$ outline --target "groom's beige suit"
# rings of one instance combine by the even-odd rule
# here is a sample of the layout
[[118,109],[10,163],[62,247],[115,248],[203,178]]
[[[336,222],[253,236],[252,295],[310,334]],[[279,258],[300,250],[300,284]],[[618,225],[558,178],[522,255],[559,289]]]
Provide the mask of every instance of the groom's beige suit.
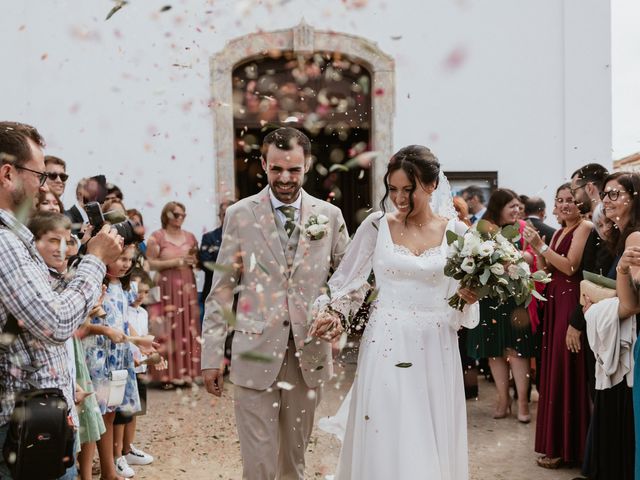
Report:
[[[239,294],[235,319],[230,379],[234,383],[236,419],[243,461],[243,478],[252,480],[303,479],[304,455],[312,429],[315,409],[320,397],[322,383],[330,378],[333,370],[331,344],[318,339],[308,340],[311,304],[322,292],[332,269],[337,267],[349,241],[346,225],[339,208],[313,197],[302,190],[296,228],[289,237],[267,187],[259,193],[238,202],[227,210],[223,228],[223,239],[210,293],[206,301],[203,331],[202,369],[221,368],[227,325],[233,322],[232,306],[234,292]],[[325,215],[329,220],[327,233],[320,239],[313,239],[303,230],[311,216]]]

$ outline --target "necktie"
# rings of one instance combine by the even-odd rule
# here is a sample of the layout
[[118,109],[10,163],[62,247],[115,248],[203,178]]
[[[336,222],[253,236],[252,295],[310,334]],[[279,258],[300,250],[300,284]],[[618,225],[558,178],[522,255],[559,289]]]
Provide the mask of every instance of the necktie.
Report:
[[295,228],[295,214],[296,208],[291,206],[281,206],[277,208],[286,216],[286,221],[284,227],[287,234],[290,237],[293,232]]
[[473,225],[475,223],[477,219],[476,215],[472,215],[470,219],[470,221]]

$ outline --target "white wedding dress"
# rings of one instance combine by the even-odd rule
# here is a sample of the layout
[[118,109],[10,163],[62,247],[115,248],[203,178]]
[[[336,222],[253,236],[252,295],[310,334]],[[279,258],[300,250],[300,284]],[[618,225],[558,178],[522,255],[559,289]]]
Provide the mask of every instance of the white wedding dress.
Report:
[[[386,217],[379,212],[370,215],[359,228],[340,265],[329,282],[331,295],[319,298],[315,305],[320,308],[328,303],[335,309],[346,315],[357,309],[361,291],[373,268],[378,293],[361,341],[357,370],[352,388],[336,416],[321,420],[321,427],[344,438],[335,480],[468,480],[468,464],[466,411],[461,362],[456,331],[462,326],[473,327],[478,323],[479,310],[477,304],[466,307],[461,313],[448,306],[447,299],[458,288],[457,281],[443,275],[447,249],[445,237],[440,245],[417,256],[404,247],[393,244]],[[451,219],[446,228],[463,234],[467,226]]]

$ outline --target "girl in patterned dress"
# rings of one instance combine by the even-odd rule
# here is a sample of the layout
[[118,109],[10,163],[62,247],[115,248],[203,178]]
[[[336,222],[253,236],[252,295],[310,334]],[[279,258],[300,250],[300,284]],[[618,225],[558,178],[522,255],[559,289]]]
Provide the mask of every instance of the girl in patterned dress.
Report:
[[[127,311],[136,296],[135,288],[131,288],[130,276],[135,250],[134,244],[125,247],[122,254],[114,263],[107,265],[107,273],[105,279],[106,290],[103,306],[106,316],[92,318],[87,330],[94,335],[85,338],[84,343],[87,363],[92,381],[96,391],[96,399],[106,427],[106,431],[97,443],[101,466],[102,478],[108,480],[119,478],[116,473],[113,449],[113,423],[116,411],[129,414],[139,411],[141,407],[134,366],[133,356],[128,339],[138,336],[130,326],[127,319]],[[110,372],[126,369],[128,374],[123,401],[119,406],[108,406]]]

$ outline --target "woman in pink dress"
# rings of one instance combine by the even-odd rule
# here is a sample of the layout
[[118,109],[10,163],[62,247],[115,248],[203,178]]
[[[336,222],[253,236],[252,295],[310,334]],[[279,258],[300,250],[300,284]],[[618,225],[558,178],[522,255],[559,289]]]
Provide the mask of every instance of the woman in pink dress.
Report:
[[168,362],[168,369],[155,374],[153,380],[172,383],[176,385],[189,384],[200,375],[199,322],[199,310],[196,285],[193,270],[197,263],[198,244],[196,238],[193,234],[182,229],[182,225],[186,216],[186,210],[183,204],[176,202],[169,202],[164,207],[161,214],[162,229],[151,234],[147,247],[147,257],[151,269],[158,272],[157,283],[160,288],[161,299],[155,310],[151,312],[150,328],[164,348]]

